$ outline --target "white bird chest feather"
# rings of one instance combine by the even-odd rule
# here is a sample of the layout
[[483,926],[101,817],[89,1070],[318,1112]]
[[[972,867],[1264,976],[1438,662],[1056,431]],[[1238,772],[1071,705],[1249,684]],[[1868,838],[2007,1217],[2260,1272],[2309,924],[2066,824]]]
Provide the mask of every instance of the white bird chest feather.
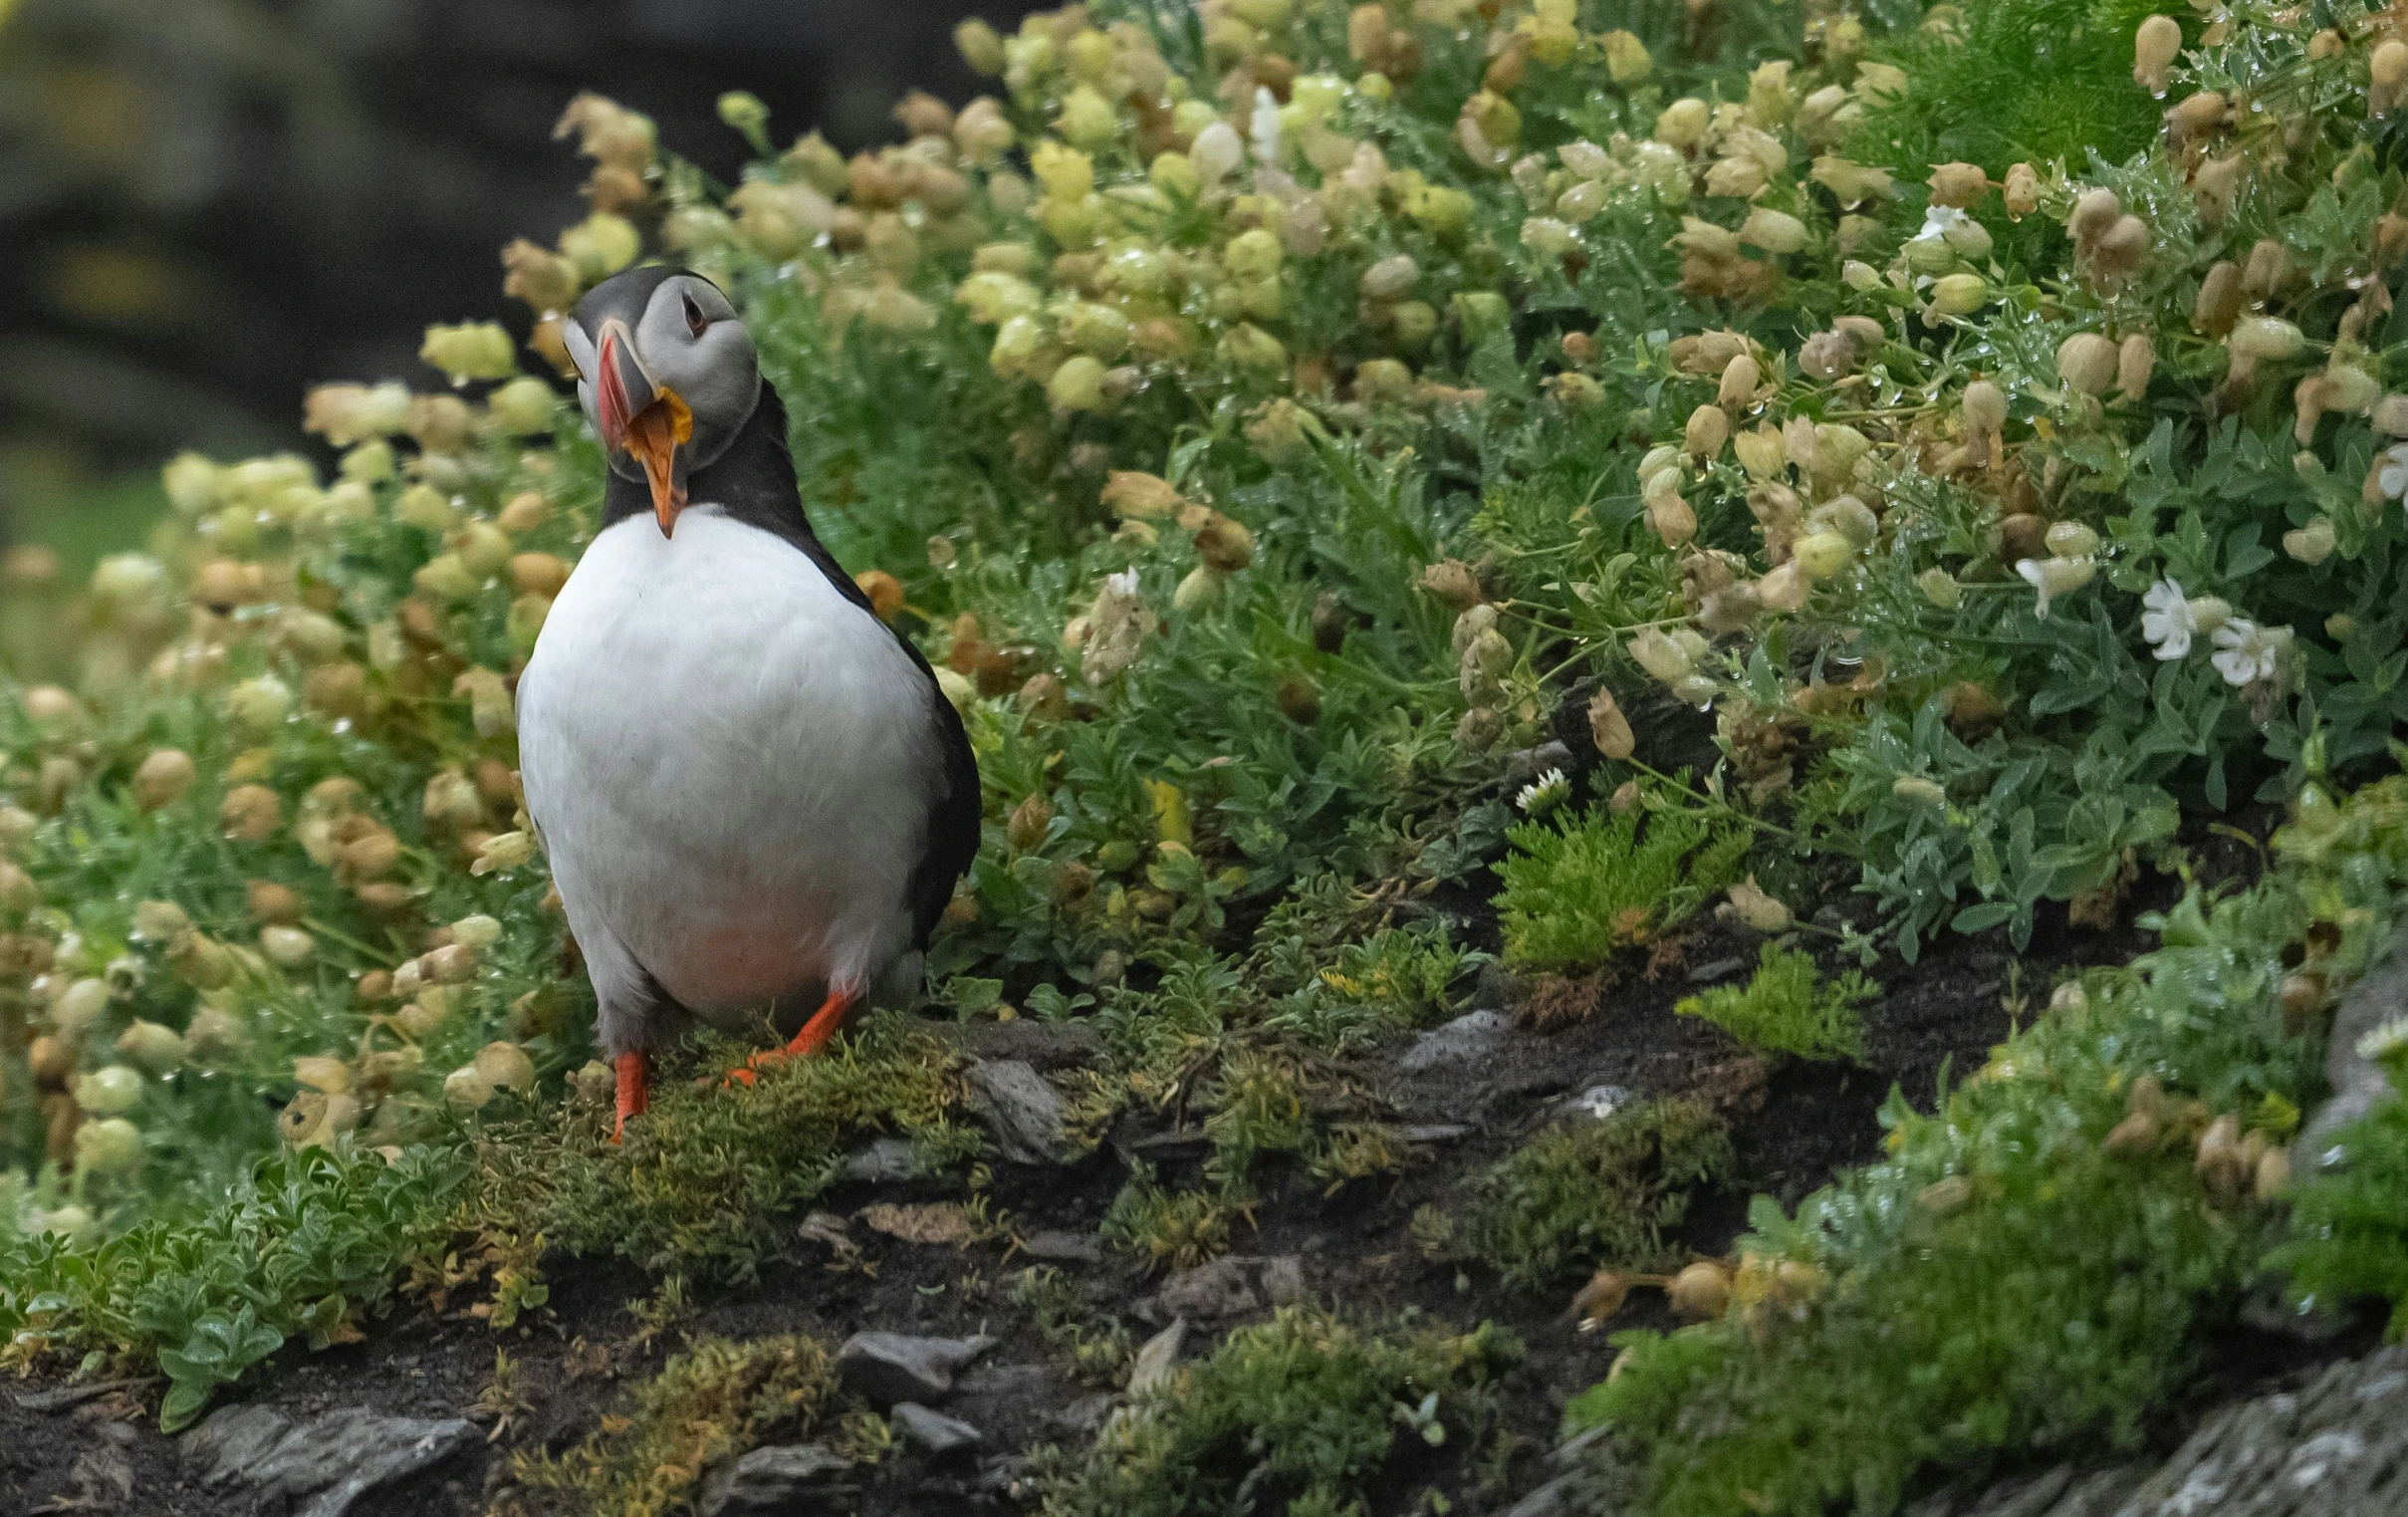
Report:
[[648,515],[618,522],[596,538],[554,605],[518,689],[521,764],[527,801],[602,1002],[601,1041],[611,1051],[635,1043],[646,974],[693,1011],[715,1021],[739,1020],[771,1000],[818,994],[828,982],[872,983],[912,952],[906,885],[924,846],[941,765],[928,678],[872,615],[843,597],[809,557],[785,541],[697,502],[666,539]]

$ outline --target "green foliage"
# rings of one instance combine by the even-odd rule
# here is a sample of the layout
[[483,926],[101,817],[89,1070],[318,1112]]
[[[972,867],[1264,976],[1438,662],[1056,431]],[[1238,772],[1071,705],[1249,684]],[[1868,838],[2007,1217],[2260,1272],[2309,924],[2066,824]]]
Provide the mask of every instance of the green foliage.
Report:
[[1359,1517],[1365,1485],[1400,1459],[1396,1446],[1407,1427],[1435,1447],[1476,1421],[1496,1376],[1522,1359],[1522,1347],[1510,1334],[1489,1324],[1461,1336],[1409,1317],[1381,1331],[1308,1306],[1290,1306],[1264,1323],[1233,1332],[1210,1356],[1180,1371],[1168,1386],[1140,1395],[1084,1456],[1053,1459],[1042,1489],[1045,1517],[1205,1517],[1240,1510],[1284,1511],[1302,1517]]
[[1617,816],[1594,806],[1556,825],[1533,820],[1508,830],[1515,851],[1495,867],[1504,888],[1497,897],[1508,964],[1527,969],[1569,970],[1593,968],[1619,949],[1645,942],[1672,928],[1740,877],[1740,863],[1753,839],[1745,829],[1718,827],[1704,818],[1668,809],[1641,819],[1636,809]]
[[0,1227],[0,1336],[5,1358],[24,1365],[76,1353],[157,1369],[169,1378],[160,1420],[170,1432],[196,1418],[217,1391],[297,1338],[318,1349],[360,1338],[362,1321],[387,1303],[403,1265],[447,1239],[452,1203],[469,1175],[464,1156],[455,1146],[419,1145],[393,1160],[346,1147],[284,1151],[259,1161],[223,1204],[181,1222],[152,1221],[89,1247],[51,1231],[32,1235]]
[[1211,1190],[1172,1190],[1161,1185],[1150,1167],[1139,1162],[1110,1205],[1099,1227],[1101,1237],[1146,1271],[1176,1271],[1195,1267],[1227,1252],[1236,1220],[1249,1215],[1255,1198],[1242,1184],[1228,1183]]
[[1676,1014],[1704,1018],[1753,1050],[1788,1054],[1807,1060],[1855,1061],[1862,1056],[1862,1025],[1859,1008],[1879,995],[1879,987],[1852,969],[1825,983],[1809,954],[1769,941],[1761,949],[1759,969],[1745,986],[1720,986],[1676,1003]]
[[[2259,1260],[2276,1215],[2248,1189],[2209,1190],[2193,1147],[2211,1113],[2275,1120],[2317,1090],[2316,1039],[2289,1033],[2274,994],[2302,943],[2314,942],[2323,973],[2346,981],[2384,948],[2408,890],[2408,783],[2395,777],[2363,789],[2339,809],[2317,796],[2277,839],[2277,868],[2256,886],[2210,900],[2196,892],[2156,922],[2162,945],[2127,969],[2091,972],[1925,1117],[1894,1098],[1884,1113],[1891,1157],[1841,1177],[1787,1216],[1765,1197],[1753,1206],[1733,1318],[1633,1346],[1631,1363],[1574,1406],[1574,1419],[1616,1428],[1611,1470],[1631,1507],[1658,1517],[1706,1517],[1743,1508],[1805,1517],[1839,1502],[1862,1514],[1890,1512],[1922,1465],[1959,1466],[1992,1450],[2043,1451],[2102,1437],[2128,1447],[2195,1361],[2198,1330],[2230,1309]],[[2324,1190],[2293,1250],[2308,1267],[2351,1268],[2396,1226],[2325,1228],[2349,1206],[2384,1207],[2388,1182],[2379,1156],[2362,1191]],[[2188,1098],[2137,1138],[2106,1139],[2136,1108],[2135,1068]],[[1788,1294],[1748,1286],[1784,1260],[1814,1286]]]
[[2333,1135],[2330,1144],[2345,1155],[2341,1163],[2302,1181],[2291,1198],[2290,1235],[2270,1257],[2269,1267],[2288,1274],[2292,1297],[2300,1302],[2335,1306],[2359,1299],[2379,1299],[2392,1305],[2385,1336],[2394,1343],[2408,1337],[2408,1216],[2398,1202],[2408,1191],[2408,1103],[2395,1098],[2382,1102],[2367,1116]]
[[1573,1119],[1545,1128],[1500,1164],[1488,1181],[1476,1226],[1477,1258],[1495,1265],[1512,1283],[1541,1288],[1599,1265],[1648,1271],[1672,1263],[1665,1236],[1680,1226],[1696,1188],[1718,1184],[1728,1175],[1734,1157],[1724,1121],[1704,1101],[1682,1098],[1630,1104],[1601,1119]]
[[1067,1373],[1078,1383],[1096,1389],[1117,1389],[1123,1382],[1136,1349],[1126,1328],[1115,1320],[1098,1328],[1081,1281],[1049,1265],[1024,1269],[1014,1278],[1012,1300],[1029,1313],[1038,1332]]
[[808,1334],[786,1334],[735,1342],[716,1337],[699,1337],[625,1396],[625,1409],[586,1441],[558,1456],[540,1450],[513,1456],[510,1475],[535,1513],[612,1513],[619,1517],[665,1517],[689,1511],[710,1471],[771,1440],[797,1441],[820,1426],[836,1402],[838,1386],[833,1354]]
[[[597,1109],[588,1119],[552,1136],[534,1125],[499,1141],[539,1156],[517,1168],[487,1207],[578,1253],[616,1254],[653,1273],[679,1272],[703,1279],[749,1279],[784,1230],[786,1215],[824,1189],[846,1143],[883,1131],[949,1149],[976,1132],[950,1120],[962,1107],[957,1057],[943,1040],[896,1017],[873,1017],[818,1057],[778,1063],[750,1085],[662,1080],[642,1124],[631,1124],[622,1144],[609,1143],[606,1115]],[[705,1070],[741,1063],[742,1049],[714,1041],[702,1049]]]

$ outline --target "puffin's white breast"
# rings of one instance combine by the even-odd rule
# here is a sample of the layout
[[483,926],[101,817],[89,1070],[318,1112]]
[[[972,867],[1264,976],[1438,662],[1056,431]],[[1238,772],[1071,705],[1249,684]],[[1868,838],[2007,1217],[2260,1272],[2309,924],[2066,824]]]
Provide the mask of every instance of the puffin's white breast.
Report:
[[841,595],[813,561],[786,541],[697,503],[666,539],[648,515],[615,523],[594,541],[552,609],[520,686],[521,762],[527,800],[606,1013],[646,972],[695,1011],[737,1010],[830,979],[869,979],[910,945],[904,888],[923,844],[940,758],[926,677],[874,617]]

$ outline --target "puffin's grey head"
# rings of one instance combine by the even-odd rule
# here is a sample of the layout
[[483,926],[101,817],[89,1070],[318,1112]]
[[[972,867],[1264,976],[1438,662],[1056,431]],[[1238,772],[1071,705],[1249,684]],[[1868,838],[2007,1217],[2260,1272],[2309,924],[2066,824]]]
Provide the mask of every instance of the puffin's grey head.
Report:
[[564,327],[563,337],[579,375],[579,398],[603,443],[610,468],[620,476],[647,481],[663,535],[672,535],[676,517],[685,505],[689,473],[708,465],[727,449],[757,406],[762,382],[754,343],[724,294],[706,278],[682,269],[649,267],[620,272],[581,299]]

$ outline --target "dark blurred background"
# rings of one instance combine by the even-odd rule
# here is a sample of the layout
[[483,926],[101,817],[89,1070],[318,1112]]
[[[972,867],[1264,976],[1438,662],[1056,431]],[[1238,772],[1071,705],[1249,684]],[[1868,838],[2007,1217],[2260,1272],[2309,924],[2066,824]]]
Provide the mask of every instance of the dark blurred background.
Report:
[[953,25],[975,13],[1010,31],[1028,0],[0,0],[0,540],[56,545],[73,574],[100,552],[135,541],[155,506],[155,464],[184,446],[226,455],[304,443],[298,427],[303,388],[322,379],[402,377],[420,388],[439,381],[414,357],[427,323],[498,318],[524,336],[525,310],[500,294],[499,248],[515,235],[546,242],[586,212],[577,192],[585,168],[550,130],[570,97],[589,88],[655,118],[662,145],[732,182],[745,147],[714,114],[721,91],[747,88],[768,103],[780,142],[818,126],[847,151],[900,136],[889,113],[905,89],[924,88],[957,105],[982,89],[951,43]]

